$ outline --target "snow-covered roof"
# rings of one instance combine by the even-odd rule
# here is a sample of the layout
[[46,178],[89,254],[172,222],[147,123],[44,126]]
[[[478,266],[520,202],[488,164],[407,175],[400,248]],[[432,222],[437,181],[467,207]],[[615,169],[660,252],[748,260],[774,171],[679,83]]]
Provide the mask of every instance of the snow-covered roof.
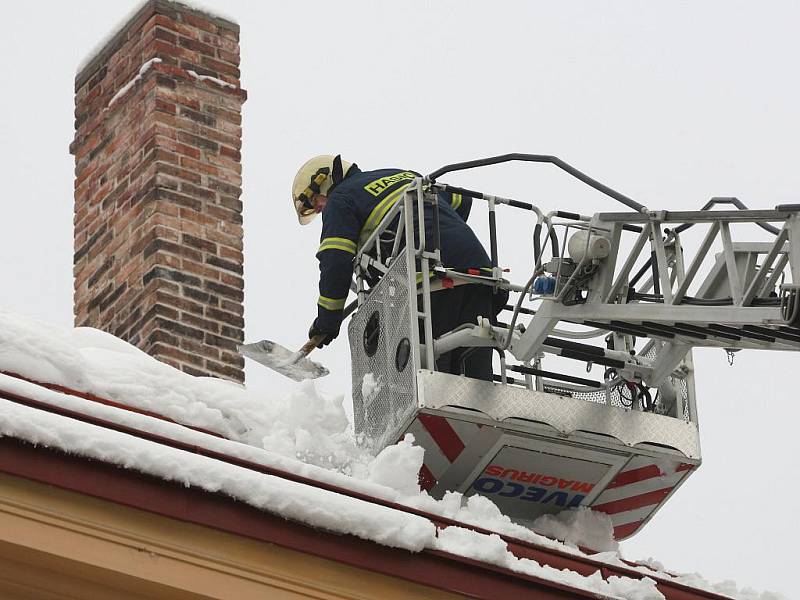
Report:
[[[617,551],[606,517],[584,510],[542,520],[538,529],[567,541],[560,542],[513,523],[487,498],[450,493],[438,501],[419,490],[418,475],[424,452],[410,437],[374,456],[355,443],[341,398],[322,395],[310,381],[299,385],[285,398],[219,379],[192,377],[158,361],[112,335],[91,328],[59,329],[0,309],[0,435],[73,455],[106,463],[199,490],[221,494],[299,524],[414,553],[438,552],[479,562],[514,573],[613,598],[662,599],[672,589],[704,588],[708,597],[761,598],[758,594],[737,590],[728,583],[716,588],[696,575],[678,576],[646,566],[624,562]],[[557,568],[533,557],[545,551],[559,558],[554,564],[574,566]],[[587,554],[578,547],[590,547],[604,552]]]

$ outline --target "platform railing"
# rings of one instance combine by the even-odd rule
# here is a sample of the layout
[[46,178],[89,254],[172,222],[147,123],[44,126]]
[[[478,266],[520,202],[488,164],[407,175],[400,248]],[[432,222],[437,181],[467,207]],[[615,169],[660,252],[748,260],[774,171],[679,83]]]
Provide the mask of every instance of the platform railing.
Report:
[[[546,212],[529,203],[439,183],[430,178],[416,178],[360,247],[356,256],[356,286],[360,305],[369,296],[369,288],[397,259],[407,262],[407,293],[419,300],[411,305],[412,321],[420,325],[413,341],[422,368],[435,370],[436,357],[456,347],[494,347],[499,354],[500,372],[495,379],[507,385],[560,393],[638,410],[655,411],[692,421],[694,413],[694,390],[690,380],[692,346],[714,346],[732,351],[742,348],[800,350],[798,283],[800,279],[800,206],[785,206],[772,210],[745,210],[737,199],[713,199],[708,206],[730,203],[739,210],[664,211],[653,212],[636,203],[637,212],[601,213],[591,216],[561,211]],[[437,193],[454,190],[488,202],[492,274],[461,273],[440,263]],[[463,327],[432,341],[430,294],[446,279],[504,289],[514,294],[508,323]],[[525,282],[506,281],[498,262],[503,249],[497,240],[496,209],[501,205],[529,211],[535,233],[531,277]],[[609,254],[600,260],[584,256],[568,265],[566,246],[572,232],[584,232],[587,243],[595,234],[609,240]],[[601,382],[557,369],[546,370],[547,355],[605,368]],[[769,242],[738,240],[731,227],[744,223],[756,224],[774,236]],[[697,225],[708,227],[700,245],[689,244],[681,233]],[[549,274],[556,281],[552,290],[534,290],[535,279]],[[605,347],[583,343],[593,337],[603,337]],[[721,242],[722,252],[715,258],[710,250]],[[426,206],[434,215],[424,227]],[[626,389],[634,390],[626,402]],[[661,402],[666,395],[676,401]],[[700,273],[709,272],[700,283]]]

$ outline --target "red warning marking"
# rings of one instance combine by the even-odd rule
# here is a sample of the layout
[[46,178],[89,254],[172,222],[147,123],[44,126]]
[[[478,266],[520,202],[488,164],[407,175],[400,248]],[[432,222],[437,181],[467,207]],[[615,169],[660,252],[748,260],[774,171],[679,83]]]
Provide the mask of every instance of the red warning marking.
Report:
[[673,487],[671,487],[650,492],[597,505],[593,505],[591,508],[596,511],[604,512],[608,514],[613,514],[633,510],[647,506],[658,504],[672,491]]
[[[660,469],[657,465],[648,465],[619,473],[612,482],[608,485],[606,489],[610,489],[619,487],[662,476]],[[684,471],[690,469],[692,465],[681,463],[674,472]],[[666,474],[671,476],[671,473]]]
[[636,521],[636,522],[625,524],[615,527],[613,531],[615,539],[619,540],[629,536],[633,534],[641,525],[642,521]]
[[443,452],[448,461],[452,463],[461,453],[464,449],[464,445],[456,432],[444,417],[420,413],[417,418]]
[[421,488],[426,491],[430,491],[434,487],[437,482],[436,478],[433,475],[426,465],[422,463],[419,473],[419,477],[418,481]]

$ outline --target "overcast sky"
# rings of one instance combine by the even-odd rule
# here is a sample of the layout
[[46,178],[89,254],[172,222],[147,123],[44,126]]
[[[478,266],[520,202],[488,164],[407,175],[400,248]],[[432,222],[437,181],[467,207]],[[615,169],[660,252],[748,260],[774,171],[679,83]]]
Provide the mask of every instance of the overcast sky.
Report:
[[[553,153],[653,209],[693,209],[715,195],[734,195],[757,209],[800,200],[798,58],[800,5],[795,2],[618,2],[459,1],[351,2],[204,0],[241,24],[242,81],[250,96],[244,107],[245,306],[247,340],[267,337],[299,347],[315,314],[319,223],[300,229],[289,203],[289,188],[296,169],[311,154],[340,153],[363,168],[404,167],[429,172],[446,163],[509,152]],[[628,558],[654,557],[673,569],[791,594],[796,587],[798,460],[797,354],[741,351],[730,368],[721,349],[694,354],[704,465],[634,539],[622,545]],[[0,220],[0,280],[3,307],[65,326],[72,325],[72,159],[67,150],[73,134],[73,80],[77,64],[139,2],[118,0],[12,3],[5,9],[0,51],[3,92],[0,96],[0,147],[3,191]],[[584,213],[620,209],[611,200],[571,182],[551,167],[527,165],[496,167],[446,180],[534,203]],[[530,224],[501,213],[501,261],[513,267],[514,280],[527,280]],[[349,395],[349,354],[345,335],[316,356],[334,372],[320,384],[327,391]],[[249,365],[248,385],[282,391],[292,384]]]

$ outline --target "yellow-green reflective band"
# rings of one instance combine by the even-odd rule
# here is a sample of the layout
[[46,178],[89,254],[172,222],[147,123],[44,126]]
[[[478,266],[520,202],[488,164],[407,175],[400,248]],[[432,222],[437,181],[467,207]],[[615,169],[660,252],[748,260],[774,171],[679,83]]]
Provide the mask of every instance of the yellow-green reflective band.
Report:
[[457,210],[460,206],[462,202],[462,195],[460,194],[454,193],[452,194],[451,207],[455,210]]
[[346,302],[346,298],[338,299],[334,299],[321,296],[318,299],[318,305],[328,310],[335,311],[342,310],[344,307]]
[[366,221],[364,226],[361,230],[359,237],[359,242],[363,244],[381,222],[387,213],[410,185],[410,183],[402,186],[382,200],[371,212]]
[[332,249],[341,250],[352,254],[356,254],[357,247],[355,242],[346,238],[334,237],[324,238],[321,243],[317,252],[318,253],[323,251]]
[[[416,283],[419,284],[422,282],[423,278],[423,274],[421,273],[417,273],[416,276]],[[434,271],[429,271],[429,279],[434,277],[435,275]]]

